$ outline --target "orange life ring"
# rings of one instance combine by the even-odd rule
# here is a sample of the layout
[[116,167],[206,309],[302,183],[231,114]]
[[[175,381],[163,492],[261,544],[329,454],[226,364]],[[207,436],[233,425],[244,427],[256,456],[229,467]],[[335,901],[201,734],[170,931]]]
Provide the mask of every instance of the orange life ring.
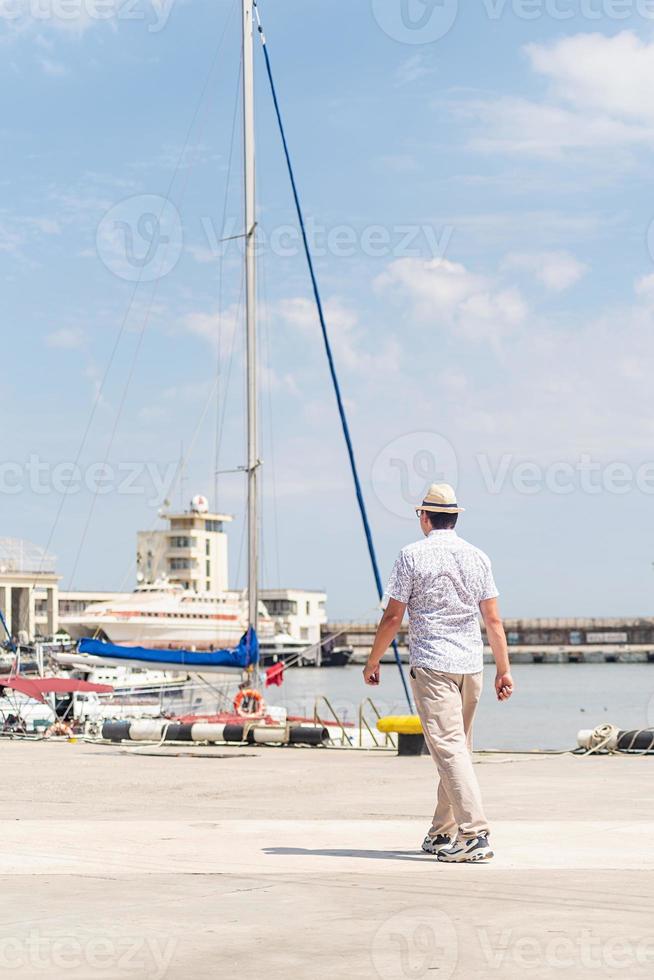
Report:
[[233,705],[236,713],[241,717],[246,717],[256,715],[261,713],[263,709],[263,697],[261,693],[254,689],[242,689],[236,694]]

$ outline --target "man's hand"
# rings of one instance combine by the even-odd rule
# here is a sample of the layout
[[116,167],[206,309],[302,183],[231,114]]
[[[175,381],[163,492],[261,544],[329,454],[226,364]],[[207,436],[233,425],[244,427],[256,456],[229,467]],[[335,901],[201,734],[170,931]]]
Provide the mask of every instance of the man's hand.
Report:
[[377,686],[380,682],[380,665],[368,661],[363,670],[363,674],[365,683],[372,686]]
[[380,663],[384,654],[395,638],[400,627],[406,608],[406,604],[390,597],[376,633],[375,639],[363,672],[365,683],[372,686],[380,685]]
[[512,696],[514,688],[513,680],[510,672],[496,675],[495,684],[495,688],[498,700],[501,701],[506,701]]

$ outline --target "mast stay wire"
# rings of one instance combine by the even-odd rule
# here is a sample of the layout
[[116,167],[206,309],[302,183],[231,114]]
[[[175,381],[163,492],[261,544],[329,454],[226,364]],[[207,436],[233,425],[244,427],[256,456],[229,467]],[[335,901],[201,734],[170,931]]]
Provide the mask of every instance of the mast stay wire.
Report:
[[[227,217],[227,212],[232,173],[236,130],[243,65],[243,57],[241,51],[237,75],[227,173],[223,203],[222,226],[221,234],[224,236]],[[221,397],[220,384],[218,384],[216,395],[215,430],[214,437],[214,470],[213,477],[214,497],[213,506],[218,509],[218,489],[220,462],[221,434]],[[224,256],[222,249],[219,256],[218,289],[218,327],[216,361],[216,372],[220,382],[222,361],[224,261]],[[219,244],[225,243],[245,237],[245,233],[221,238]],[[228,395],[225,390],[225,400]]]
[[276,463],[276,450],[274,424],[274,401],[272,395],[272,347],[271,338],[268,282],[265,250],[262,250],[259,260],[261,302],[260,306],[263,310],[263,346],[267,364],[267,413],[262,411],[261,415],[267,416],[268,426],[268,443],[270,464],[262,469],[263,479],[266,483],[267,474],[270,473],[270,480],[272,507],[273,539],[274,567],[277,576],[277,580],[274,587],[281,586],[280,542],[278,512],[277,472]]
[[[170,197],[175,180],[181,168],[194,126],[198,118],[203,103],[230,25],[239,0],[234,0],[202,87],[187,130],[186,135],[164,197],[165,202]],[[143,338],[147,328],[158,287],[158,279],[154,279],[149,302],[137,340],[126,382],[123,389],[104,459],[105,466],[108,461],[136,365]],[[102,379],[101,390],[105,384],[113,360],[126,327],[139,288],[142,284],[143,268],[135,284],[116,339],[109,364]],[[97,490],[92,496],[91,503],[76,554],[70,579],[70,588],[73,588],[76,572],[86,539],[98,494]],[[77,460],[81,457],[81,453],[90,429],[91,419],[87,425],[78,453]],[[62,510],[65,497],[63,496],[49,540],[51,541]],[[187,190],[192,165],[190,165],[181,198]],[[169,241],[165,245],[160,267],[163,267],[169,246]],[[92,416],[96,411],[101,391],[97,395],[92,411]]]
[[[174,474],[166,490],[165,499],[170,500],[175,494],[178,482],[184,469],[188,463],[193,452],[202,427],[212,403],[217,393],[219,378],[215,375],[189,443],[177,466]],[[234,330],[232,334],[232,342],[228,367],[228,384],[231,374],[231,369],[234,358],[235,338],[238,331]],[[240,317],[243,301],[244,276],[242,273],[236,319]],[[132,558],[126,571],[119,591],[123,591],[126,582],[134,568],[134,562]],[[151,526],[150,531],[155,530],[156,524],[156,519]],[[233,472],[241,472],[240,469]]]
[[[263,51],[268,79],[280,134],[299,225],[321,329],[322,336],[348,456],[358,504],[379,599],[383,599],[383,587],[372,534],[358,471],[355,454],[326,322],[321,296],[308,239],[304,217],[277,94],[266,40],[261,21],[257,0],[253,0],[255,14]],[[392,646],[409,708],[413,713],[413,706],[396,640]]]

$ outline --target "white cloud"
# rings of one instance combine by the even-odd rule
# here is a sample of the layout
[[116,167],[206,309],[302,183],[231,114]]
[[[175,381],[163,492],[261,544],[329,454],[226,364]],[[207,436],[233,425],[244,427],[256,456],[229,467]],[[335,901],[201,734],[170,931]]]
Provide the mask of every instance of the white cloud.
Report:
[[233,348],[236,331],[242,326],[242,308],[232,305],[223,311],[222,316],[216,311],[212,312],[198,311],[188,313],[183,319],[183,326],[188,332],[210,344],[216,355],[220,354],[221,358],[228,358]]
[[0,252],[18,254],[24,241],[24,236],[17,230],[6,223],[0,223]]
[[395,261],[374,281],[376,289],[397,304],[408,304],[413,317],[425,324],[444,325],[457,334],[474,341],[483,340],[494,342],[511,333],[523,323],[527,314],[527,307],[518,289],[513,287],[503,288],[494,279],[471,272],[464,265],[443,259],[425,260],[408,258]]
[[46,57],[42,57],[37,59],[42,71],[47,75],[54,77],[61,77],[66,76],[69,72],[68,68],[63,64]]
[[608,148],[650,146],[654,144],[654,126],[634,124],[599,113],[593,114],[553,104],[540,103],[520,98],[506,97],[493,100],[472,100],[459,107],[466,114],[474,117],[481,127],[481,131],[469,141],[472,148],[485,152],[503,151],[517,154],[556,158],[572,151],[584,151],[598,147]]
[[[377,336],[371,337],[362,326],[357,313],[337,298],[332,298],[324,303],[325,317],[332,345],[339,366],[368,375],[398,370],[401,357],[400,347],[393,337],[381,339]],[[318,337],[319,321],[315,303],[308,299],[297,297],[282,301],[277,308],[277,314],[292,327],[305,333],[313,333]]]
[[598,33],[573,35],[548,44],[529,44],[524,48],[532,71],[549,81],[549,90],[540,101],[520,97],[470,98],[456,102],[456,112],[474,119],[479,130],[471,140],[471,147],[484,152],[503,151],[518,154],[546,157],[555,157],[602,147],[613,156],[619,151],[654,146],[654,106],[650,94],[654,89],[654,43],[642,42],[634,32],[625,31],[610,38]]
[[654,273],[649,273],[637,279],[634,287],[637,296],[642,297],[646,300],[654,300]]
[[426,54],[422,52],[418,52],[408,58],[400,64],[395,73],[395,81],[398,86],[402,86],[413,83],[421,79],[432,75],[437,71],[437,67],[428,58]]
[[596,33],[565,37],[549,45],[529,44],[524,48],[534,71],[550,79],[554,97],[577,108],[608,116],[647,123],[654,123],[654,103],[651,96],[654,89],[654,42],[644,42],[632,31],[624,31],[612,37]]
[[47,335],[46,340],[47,347],[69,350],[80,349],[85,345],[85,335],[84,331],[78,328],[62,328]]
[[515,269],[530,272],[551,291],[562,292],[569,288],[581,279],[589,267],[567,251],[544,251],[531,253],[526,252],[510,253],[503,262],[503,268],[508,270]]

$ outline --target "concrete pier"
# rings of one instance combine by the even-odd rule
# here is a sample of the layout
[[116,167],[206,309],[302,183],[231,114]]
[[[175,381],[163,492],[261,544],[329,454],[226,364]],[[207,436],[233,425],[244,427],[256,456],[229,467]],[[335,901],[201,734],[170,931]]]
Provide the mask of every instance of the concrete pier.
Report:
[[433,807],[435,780],[429,758],[399,758],[392,754],[318,749],[169,748],[161,750],[63,743],[1,742],[2,788],[0,871],[4,912],[0,926],[0,971],[3,978],[243,978],[247,980],[436,977],[440,980],[522,980],[532,978],[651,977],[654,970],[653,879],[654,791],[653,758],[502,755],[478,755],[476,767],[492,824],[496,859],[487,866],[445,866],[418,850]]

